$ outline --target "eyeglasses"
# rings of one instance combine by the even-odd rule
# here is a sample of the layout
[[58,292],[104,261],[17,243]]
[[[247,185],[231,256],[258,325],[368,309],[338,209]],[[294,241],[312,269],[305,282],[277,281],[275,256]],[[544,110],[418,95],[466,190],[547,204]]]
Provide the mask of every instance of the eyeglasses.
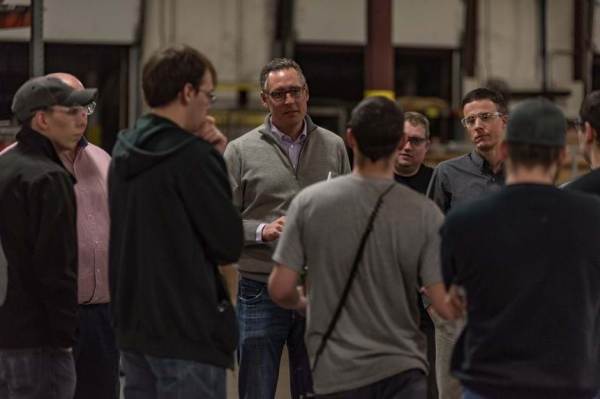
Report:
[[411,144],[411,146],[416,147],[421,145],[425,143],[427,140],[426,138],[416,137],[408,137],[407,140],[407,142]]
[[211,91],[207,91],[200,89],[198,89],[198,90],[206,95],[208,99],[211,104],[215,102],[217,100],[217,96]]
[[273,101],[278,103],[283,102],[287,98],[287,94],[290,94],[293,99],[299,99],[304,92],[305,86],[295,86],[297,87],[292,87],[285,90],[278,90],[268,93],[264,93],[271,97]]
[[69,116],[76,116],[84,113],[89,116],[89,115],[93,114],[96,108],[96,102],[93,101],[85,106],[73,106],[69,107],[63,106],[54,106],[46,108],[47,111],[61,112]]
[[477,118],[483,123],[489,123],[496,118],[502,116],[503,114],[499,112],[484,112],[472,115],[471,115],[462,119],[461,122],[465,128],[471,128],[475,125]]

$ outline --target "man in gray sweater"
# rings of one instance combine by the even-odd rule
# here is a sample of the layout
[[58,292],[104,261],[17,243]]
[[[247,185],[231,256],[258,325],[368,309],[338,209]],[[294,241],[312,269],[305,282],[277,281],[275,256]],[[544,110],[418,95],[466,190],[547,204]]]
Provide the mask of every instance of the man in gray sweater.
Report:
[[242,214],[244,230],[244,248],[239,263],[240,278],[237,310],[240,327],[239,358],[239,387],[240,399],[267,399],[274,398],[283,346],[287,344],[290,360],[291,390],[293,399],[312,391],[312,381],[303,339],[305,320],[299,313],[279,307],[269,297],[266,284],[273,265],[271,258],[278,238],[285,227],[285,214],[292,199],[303,188],[314,183],[351,172],[343,140],[337,135],[314,124],[307,114],[308,87],[300,66],[290,59],[274,59],[261,70],[260,79],[262,104],[270,111],[264,123],[229,144],[224,155],[228,167],[233,193],[233,201]]

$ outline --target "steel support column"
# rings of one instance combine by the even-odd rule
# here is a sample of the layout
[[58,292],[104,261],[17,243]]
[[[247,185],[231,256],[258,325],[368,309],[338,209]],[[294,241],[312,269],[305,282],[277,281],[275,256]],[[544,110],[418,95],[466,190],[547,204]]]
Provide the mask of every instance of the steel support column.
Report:
[[40,76],[44,75],[44,51],[43,28],[43,0],[32,0],[31,5],[32,16],[31,31],[31,36],[29,50],[30,64],[30,77]]
[[367,0],[367,44],[365,54],[365,97],[378,95],[382,95],[395,100],[394,81],[394,51],[391,40],[392,12],[392,7],[391,0]]

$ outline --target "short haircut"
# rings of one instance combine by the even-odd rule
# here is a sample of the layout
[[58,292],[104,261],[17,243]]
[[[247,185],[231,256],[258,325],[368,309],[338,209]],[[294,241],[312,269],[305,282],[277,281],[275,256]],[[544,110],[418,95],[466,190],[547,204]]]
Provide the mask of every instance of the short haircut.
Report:
[[461,105],[463,109],[465,105],[474,101],[489,100],[493,102],[496,106],[497,110],[502,114],[508,114],[508,109],[506,101],[502,95],[498,92],[494,90],[487,88],[477,88],[467,93],[464,97]]
[[388,98],[380,96],[366,98],[362,101],[353,109],[348,126],[356,140],[359,151],[373,162],[391,155],[396,149],[403,136],[404,120],[404,114],[400,106]]
[[595,131],[600,134],[600,90],[597,90],[590,93],[585,97],[581,105],[579,114],[582,122],[588,122]]
[[513,165],[529,168],[541,166],[546,169],[548,169],[554,164],[558,162],[562,148],[564,147],[558,146],[552,146],[522,143],[518,143],[508,142],[508,157]]
[[208,58],[194,48],[184,45],[176,45],[154,52],[144,66],[142,76],[142,86],[145,99],[150,107],[160,107],[168,104],[177,98],[178,94],[188,82],[196,89],[200,86],[207,70],[211,73],[215,86],[217,79],[215,68]]
[[430,138],[430,125],[429,121],[426,116],[422,114],[417,112],[408,111],[404,113],[405,121],[409,122],[413,126],[423,126],[426,140]]
[[293,69],[297,71],[301,81],[302,81],[302,84],[306,84],[306,79],[304,75],[300,66],[294,61],[290,59],[286,58],[275,58],[265,65],[262,69],[260,73],[260,86],[262,91],[266,90],[266,84],[268,77],[269,73],[276,71],[287,69]]

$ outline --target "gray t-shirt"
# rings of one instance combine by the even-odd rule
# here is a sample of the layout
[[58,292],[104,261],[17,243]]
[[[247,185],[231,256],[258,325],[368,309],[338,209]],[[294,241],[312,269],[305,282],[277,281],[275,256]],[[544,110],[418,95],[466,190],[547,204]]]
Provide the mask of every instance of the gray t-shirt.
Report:
[[313,185],[300,192],[290,205],[283,234],[273,256],[275,261],[300,272],[306,266],[309,302],[305,340],[312,365],[318,347],[332,317],[348,277],[361,238],[378,197],[389,185],[394,186],[384,199],[367,242],[358,271],[340,318],[322,354],[313,376],[315,391],[320,395],[362,387],[412,368],[427,370],[424,335],[420,332],[417,294],[420,284],[427,286],[442,281],[439,254],[440,241],[438,232],[443,220],[443,215],[434,203],[413,190],[386,179],[369,179],[351,175],[347,175]]

